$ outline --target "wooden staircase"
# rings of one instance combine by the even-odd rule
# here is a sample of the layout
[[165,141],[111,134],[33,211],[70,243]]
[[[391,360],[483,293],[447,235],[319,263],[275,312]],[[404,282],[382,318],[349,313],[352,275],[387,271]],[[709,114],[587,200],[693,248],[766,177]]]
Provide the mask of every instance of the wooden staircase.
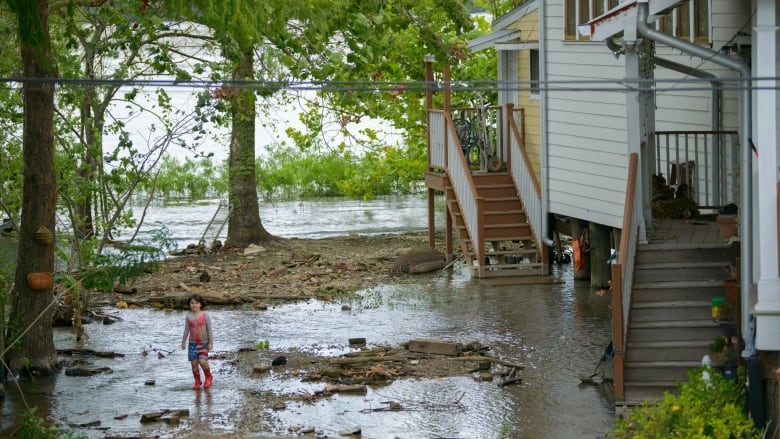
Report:
[[478,197],[484,199],[483,220],[485,255],[482,261],[477,259],[474,245],[467,231],[455,193],[450,185],[445,186],[445,197],[447,208],[453,219],[454,229],[467,264],[473,276],[483,278],[488,277],[538,275],[546,274],[541,260],[541,256],[533,239],[532,231],[528,223],[522,201],[509,174],[505,172],[473,172],[472,176]]
[[676,392],[678,382],[686,382],[686,371],[700,366],[704,355],[709,354],[709,345],[720,335],[727,335],[730,329],[729,324],[719,324],[713,321],[711,311],[711,298],[724,296],[723,280],[729,277],[730,248],[724,243],[669,243],[657,244],[649,243],[638,246],[624,364],[625,406],[632,406],[642,402],[662,398],[664,391]]

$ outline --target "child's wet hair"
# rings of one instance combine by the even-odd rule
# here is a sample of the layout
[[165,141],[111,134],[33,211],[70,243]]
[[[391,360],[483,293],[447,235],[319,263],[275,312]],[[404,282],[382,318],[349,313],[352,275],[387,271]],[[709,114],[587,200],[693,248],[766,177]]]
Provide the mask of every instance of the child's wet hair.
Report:
[[188,298],[187,303],[187,307],[189,307],[190,302],[193,300],[201,304],[201,309],[205,308],[206,304],[203,298],[200,294],[193,294]]

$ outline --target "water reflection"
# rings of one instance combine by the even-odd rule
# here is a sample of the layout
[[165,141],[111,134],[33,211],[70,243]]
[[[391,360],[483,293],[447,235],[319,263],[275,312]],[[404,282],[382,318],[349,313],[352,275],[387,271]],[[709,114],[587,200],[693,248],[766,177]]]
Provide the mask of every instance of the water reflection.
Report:
[[[468,438],[514,437],[533,438],[566,437],[602,437],[614,418],[610,390],[593,386],[580,386],[579,373],[592,371],[610,337],[606,299],[591,294],[587,286],[568,282],[553,285],[491,286],[487,282],[471,280],[462,266],[453,274],[444,273],[408,278],[401,283],[363,291],[363,299],[349,311],[342,311],[340,304],[313,302],[278,306],[264,312],[247,310],[212,310],[217,351],[232,352],[267,338],[274,350],[302,349],[335,356],[349,351],[348,338],[365,336],[370,344],[398,345],[414,338],[430,338],[463,342],[477,341],[491,347],[492,355],[526,365],[521,385],[500,387],[496,383],[476,381],[468,376],[428,380],[400,380],[387,387],[371,389],[366,396],[337,395],[316,403],[290,403],[285,410],[273,411],[277,433],[284,434],[292,426],[311,426],[330,435],[359,425],[364,437],[461,437]],[[27,398],[45,410],[45,400],[50,400],[50,417],[64,424],[79,425],[97,420],[113,434],[157,434],[171,438],[178,429],[172,425],[140,425],[140,414],[160,409],[189,409],[191,414],[182,425],[196,425],[199,431],[217,434],[236,430],[245,412],[248,392],[298,393],[320,391],[324,384],[281,379],[272,373],[264,378],[246,377],[227,359],[210,361],[216,375],[213,389],[193,393],[186,354],[178,349],[183,313],[148,310],[112,310],[125,320],[110,326],[89,325],[87,349],[116,351],[126,354],[122,359],[85,358],[91,368],[109,366],[114,373],[83,377],[60,376],[53,380],[39,380],[34,387],[26,382]],[[1,407],[4,421],[19,411],[19,400],[11,391]],[[57,348],[73,347],[73,335],[68,331],[56,330]],[[388,401],[397,401],[411,409],[397,412],[372,410],[386,405]],[[91,437],[102,437],[104,430],[82,429]],[[557,274],[569,280],[572,273],[564,271]],[[145,383],[154,378],[154,387]]]

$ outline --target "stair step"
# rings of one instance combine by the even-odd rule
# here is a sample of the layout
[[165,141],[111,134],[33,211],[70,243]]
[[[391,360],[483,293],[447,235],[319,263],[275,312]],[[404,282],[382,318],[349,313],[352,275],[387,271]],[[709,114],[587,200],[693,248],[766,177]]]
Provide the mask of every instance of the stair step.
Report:
[[630,327],[632,329],[655,329],[678,328],[708,328],[717,327],[718,325],[711,320],[699,319],[694,320],[676,321],[669,321],[637,322],[631,322]]
[[509,250],[491,251],[487,251],[484,253],[488,256],[492,256],[515,255],[524,255],[537,254],[538,250],[531,248],[525,248],[521,249]]
[[704,307],[708,308],[712,305],[710,301],[702,300],[689,300],[687,301],[647,301],[635,303],[631,307],[635,309],[652,309],[661,308],[663,309],[676,308]]
[[692,369],[701,366],[701,361],[638,361],[634,362],[630,361],[626,361],[624,364],[625,368],[647,368],[651,369],[670,368],[685,368]]
[[662,290],[676,288],[722,288],[723,286],[722,280],[717,280],[711,279],[709,280],[683,280],[667,281],[641,282],[635,282],[633,289],[635,290],[640,289],[649,289]]
[[691,348],[708,347],[712,340],[708,339],[694,339],[692,340],[673,340],[651,341],[645,341],[631,342],[627,343],[628,349],[648,349],[681,348]]

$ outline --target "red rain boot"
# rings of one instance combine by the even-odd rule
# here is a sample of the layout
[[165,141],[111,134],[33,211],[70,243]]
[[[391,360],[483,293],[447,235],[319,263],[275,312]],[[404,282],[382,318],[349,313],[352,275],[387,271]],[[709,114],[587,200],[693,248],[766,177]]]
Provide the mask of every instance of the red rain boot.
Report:
[[210,371],[210,368],[208,368],[204,370],[205,375],[204,388],[208,388],[212,385],[213,377]]
[[195,379],[194,384],[192,388],[195,390],[197,390],[200,388],[201,384],[201,380],[199,371],[195,370],[193,371],[194,381]]

